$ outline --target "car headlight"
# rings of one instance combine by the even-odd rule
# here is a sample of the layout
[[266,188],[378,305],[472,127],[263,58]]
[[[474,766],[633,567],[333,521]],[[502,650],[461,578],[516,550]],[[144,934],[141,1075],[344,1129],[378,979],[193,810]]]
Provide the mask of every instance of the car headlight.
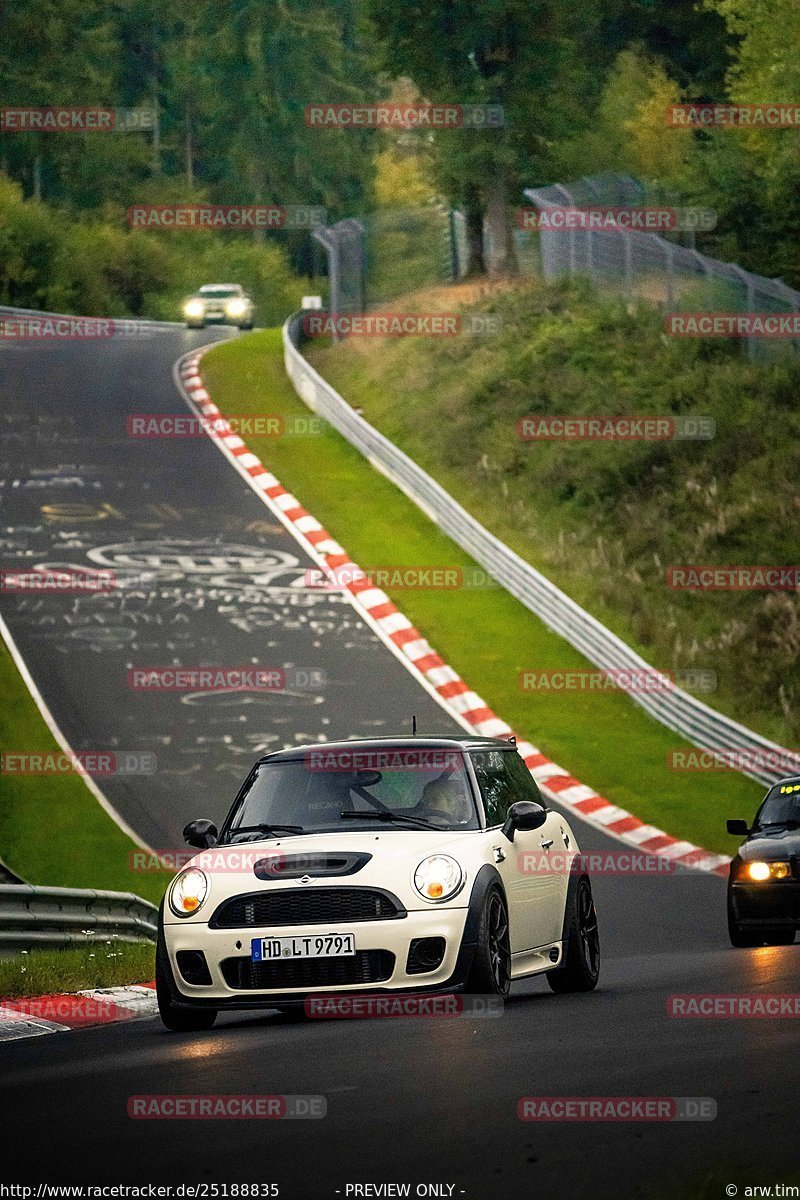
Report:
[[176,877],[170,887],[169,894],[169,904],[173,913],[180,917],[186,917],[192,915],[200,909],[208,894],[208,881],[206,875],[197,868],[189,868]]
[[184,306],[184,312],[186,316],[191,318],[202,317],[204,314],[204,305],[202,301],[198,299],[190,299]]
[[791,873],[790,863],[786,861],[769,862],[759,861],[753,861],[745,865],[743,875],[749,880],[755,882],[763,882],[773,879],[785,879],[790,877]]
[[226,314],[231,317],[236,318],[243,316],[247,309],[247,304],[245,300],[241,299],[232,299],[226,305]]
[[414,885],[419,894],[427,901],[442,902],[452,898],[461,888],[464,878],[464,873],[459,863],[450,856],[436,854],[425,858],[417,867],[414,874]]

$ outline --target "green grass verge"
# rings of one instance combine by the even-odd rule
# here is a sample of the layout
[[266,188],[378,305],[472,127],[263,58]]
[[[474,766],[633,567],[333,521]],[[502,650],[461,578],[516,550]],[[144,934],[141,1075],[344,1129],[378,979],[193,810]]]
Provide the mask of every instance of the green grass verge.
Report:
[[[667,752],[685,743],[646,716],[628,697],[619,693],[524,693],[518,689],[518,672],[535,667],[542,670],[587,669],[586,661],[501,588],[477,591],[388,591],[396,602],[434,647],[505,720],[544,752],[615,803],[670,832],[721,852],[732,852],[736,845],[723,829],[726,816],[751,815],[763,790],[737,773],[680,773],[667,769]],[[363,567],[394,564],[474,566],[473,562],[434,526],[396,487],[371,468],[361,455],[332,429],[316,437],[248,438],[253,450]],[[216,403],[227,413],[308,414],[284,374],[279,330],[260,332],[216,348],[203,359],[203,378]]]
[[[28,882],[44,886],[63,886],[132,892],[154,903],[159,903],[170,874],[132,872],[129,855],[136,847],[101,806],[77,774],[23,776],[4,773],[0,778],[0,857],[10,869]],[[60,751],[4,644],[0,639],[0,746],[3,750]]]
[[109,941],[93,943],[61,950],[44,950],[0,960],[0,999],[47,995],[91,989],[147,983],[153,980],[155,972],[155,946],[150,943],[129,943]]

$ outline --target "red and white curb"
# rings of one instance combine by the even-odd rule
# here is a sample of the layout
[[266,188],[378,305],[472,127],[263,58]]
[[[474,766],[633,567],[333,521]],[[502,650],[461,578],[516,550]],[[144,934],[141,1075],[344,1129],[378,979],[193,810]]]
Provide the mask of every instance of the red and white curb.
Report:
[[730,857],[710,852],[648,824],[599,795],[518,735],[451,669],[382,590],[373,587],[344,549],[279,481],[231,428],[205,388],[198,369],[200,358],[212,345],[183,357],[176,365],[176,382],[194,412],[214,422],[205,426],[207,433],[274,514],[335,584],[338,570],[349,582],[340,586],[381,639],[462,727],[472,733],[501,738],[516,736],[518,750],[543,793],[592,826],[647,855],[655,855],[698,870],[727,876]]
[[154,982],[149,984],[16,999],[0,1000],[0,1042],[120,1022],[157,1014],[157,1004]]

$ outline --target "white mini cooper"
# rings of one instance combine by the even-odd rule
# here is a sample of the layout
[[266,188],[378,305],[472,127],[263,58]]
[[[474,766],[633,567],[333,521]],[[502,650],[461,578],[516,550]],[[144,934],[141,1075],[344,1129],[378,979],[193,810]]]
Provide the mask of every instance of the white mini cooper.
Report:
[[294,1009],[317,997],[344,994],[465,993],[506,996],[512,981],[543,972],[554,992],[590,991],[599,977],[599,936],[590,880],[578,868],[576,837],[562,814],[546,809],[536,784],[512,742],[479,737],[405,737],[338,742],[287,749],[260,758],[247,778],[219,832],[208,819],[189,823],[183,837],[201,852],[171,881],[162,904],[157,951],[157,994],[162,1021],[172,1031],[210,1028],[220,1010],[259,1008]]

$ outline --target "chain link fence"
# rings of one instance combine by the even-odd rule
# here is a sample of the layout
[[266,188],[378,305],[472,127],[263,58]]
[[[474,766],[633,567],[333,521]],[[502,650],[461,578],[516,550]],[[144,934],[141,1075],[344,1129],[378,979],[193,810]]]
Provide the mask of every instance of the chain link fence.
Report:
[[[631,297],[638,296],[655,301],[669,314],[715,313],[720,314],[783,314],[800,312],[800,295],[779,279],[770,279],[747,271],[737,265],[706,257],[695,248],[695,231],[657,233],[625,228],[570,228],[558,229],[539,227],[541,273],[546,279],[562,274],[590,276],[599,285],[609,286]],[[620,175],[585,177],[571,184],[525,189],[525,197],[539,208],[543,226],[554,209],[633,208],[665,204],[664,197],[653,198],[636,179]],[[776,358],[788,350],[800,351],[800,338],[770,340],[761,335],[748,335],[742,339],[752,360]],[[702,210],[679,209],[670,204],[677,216],[698,213],[698,228],[702,229]]]
[[[518,220],[512,236],[519,273],[552,278],[563,274],[589,276],[597,285],[659,304],[666,314],[800,314],[800,294],[778,279],[770,279],[702,254],[696,248],[696,233],[710,228],[711,210],[681,208],[673,195],[647,188],[630,176],[608,174],[524,191],[525,198],[537,207],[539,219],[532,230]],[[384,307],[395,298],[431,286],[456,282],[464,277],[469,259],[464,214],[434,203],[424,207],[382,208],[366,216],[315,229],[313,236],[327,254],[330,312],[333,317]],[[634,210],[647,208],[670,212],[677,228],[657,233],[606,220],[602,228],[579,227],[553,228],[554,210]],[[769,360],[800,349],[800,336],[772,338],[750,332],[740,339],[753,360]],[[484,254],[490,267],[499,254],[487,226],[484,230]]]

